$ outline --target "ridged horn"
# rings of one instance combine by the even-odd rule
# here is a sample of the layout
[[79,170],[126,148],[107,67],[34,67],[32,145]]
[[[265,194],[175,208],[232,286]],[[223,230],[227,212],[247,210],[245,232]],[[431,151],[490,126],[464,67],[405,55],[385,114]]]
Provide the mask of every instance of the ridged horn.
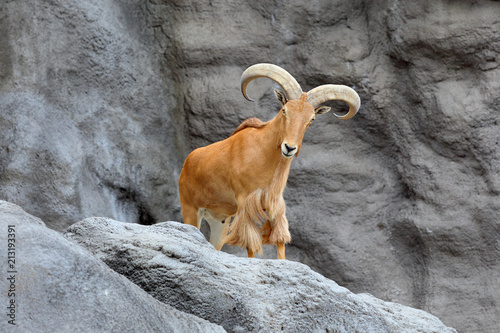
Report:
[[273,64],[263,63],[256,64],[249,67],[244,71],[241,77],[241,90],[243,95],[248,101],[254,101],[247,96],[246,89],[249,83],[254,79],[263,77],[271,79],[280,85],[289,100],[299,99],[302,93],[302,90],[300,86],[293,76],[285,70],[280,67]]
[[360,98],[358,94],[352,88],[342,85],[325,84],[317,87],[313,89],[308,92],[308,102],[316,108],[327,101],[334,100],[340,100],[345,102],[349,105],[349,109],[348,113],[343,116],[334,113],[334,115],[340,119],[347,119],[351,118],[356,114],[359,109],[360,105]]

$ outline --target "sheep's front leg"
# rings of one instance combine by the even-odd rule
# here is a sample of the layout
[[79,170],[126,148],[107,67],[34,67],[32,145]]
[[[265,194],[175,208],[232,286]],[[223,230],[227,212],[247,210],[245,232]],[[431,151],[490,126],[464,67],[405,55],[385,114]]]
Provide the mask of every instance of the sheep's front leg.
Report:
[[286,217],[286,208],[285,203],[283,197],[280,197],[276,204],[270,206],[275,207],[269,213],[271,219],[267,220],[262,230],[262,233],[264,244],[272,244],[276,245],[277,251],[277,259],[285,259],[285,244],[290,243],[291,237],[289,230],[289,226],[288,221]]
[[267,220],[262,229],[262,235],[264,244],[271,244],[275,244],[277,249],[277,258],[280,259],[286,259],[285,256],[285,246],[283,241],[277,241],[274,243],[270,242],[270,237],[272,232],[271,221]]
[[262,239],[259,224],[267,216],[261,205],[263,192],[260,188],[246,196],[242,195],[237,199],[238,205],[238,209],[234,217],[234,219],[230,227],[229,234],[225,239],[225,243],[231,245],[236,245],[247,249],[248,255],[250,257],[254,257],[255,252],[262,254]]
[[280,242],[276,244],[277,252],[277,258],[280,259],[286,259],[285,256],[285,246],[283,242]]

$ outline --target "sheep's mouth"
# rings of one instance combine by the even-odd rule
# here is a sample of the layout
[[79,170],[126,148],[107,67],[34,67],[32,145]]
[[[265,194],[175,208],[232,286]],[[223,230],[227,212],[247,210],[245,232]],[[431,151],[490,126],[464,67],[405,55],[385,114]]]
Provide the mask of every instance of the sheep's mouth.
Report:
[[283,150],[281,151],[283,156],[286,158],[290,158],[294,156],[295,154],[295,152],[287,153],[286,154]]

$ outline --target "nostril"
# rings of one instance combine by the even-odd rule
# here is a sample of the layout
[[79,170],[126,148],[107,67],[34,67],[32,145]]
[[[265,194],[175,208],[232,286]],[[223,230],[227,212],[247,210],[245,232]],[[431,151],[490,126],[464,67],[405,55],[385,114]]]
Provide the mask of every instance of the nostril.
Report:
[[291,152],[295,150],[296,148],[297,147],[292,147],[287,145],[286,143],[285,146],[286,150],[287,148],[287,152]]

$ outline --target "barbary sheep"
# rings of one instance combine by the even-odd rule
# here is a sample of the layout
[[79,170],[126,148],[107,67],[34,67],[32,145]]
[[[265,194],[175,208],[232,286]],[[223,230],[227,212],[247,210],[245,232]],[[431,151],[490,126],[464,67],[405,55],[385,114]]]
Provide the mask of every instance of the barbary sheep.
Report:
[[225,243],[247,248],[248,257],[254,257],[254,252],[261,252],[262,244],[276,244],[278,259],[285,259],[285,245],[291,240],[283,195],[293,158],[299,154],[305,132],[316,116],[330,111],[330,107],[320,105],[331,100],[340,100],[349,104],[349,111],[344,116],[334,115],[341,119],[348,119],[355,115],[360,105],[359,95],[352,89],[342,85],[321,85],[305,93],[295,79],[286,71],[280,67],[270,64],[256,64],[245,70],[241,78],[241,89],[245,98],[251,101],[247,96],[246,89],[250,81],[262,77],[268,78],[279,84],[284,91],[275,90],[275,95],[283,107],[272,120],[265,122],[252,118],[245,120],[229,138],[195,150],[189,154],[184,164],[179,181],[179,189],[181,205],[184,222],[200,228],[202,218],[209,223],[211,231],[209,240],[218,251]]

